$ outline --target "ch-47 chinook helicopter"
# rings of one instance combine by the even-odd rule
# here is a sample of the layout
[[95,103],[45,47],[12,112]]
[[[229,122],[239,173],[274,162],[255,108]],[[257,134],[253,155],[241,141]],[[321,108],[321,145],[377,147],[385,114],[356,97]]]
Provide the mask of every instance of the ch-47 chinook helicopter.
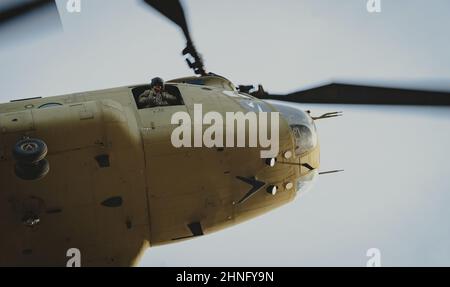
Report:
[[[149,1],[145,1],[181,27],[187,40],[187,46],[183,53],[194,59],[187,62],[197,75],[168,81],[164,90],[176,98],[170,105],[141,108],[137,103],[137,97],[150,86],[144,85],[131,86],[45,98],[18,100],[0,105],[0,225],[2,232],[0,239],[0,266],[65,266],[68,260],[67,251],[76,248],[81,252],[81,266],[130,266],[137,264],[141,255],[146,248],[196,237],[216,231],[252,218],[289,202],[309,187],[319,173],[319,144],[314,120],[339,116],[337,112],[314,117],[311,113],[267,100],[281,100],[287,102],[314,103],[410,105],[450,105],[450,98],[448,93],[333,84],[287,95],[270,95],[260,87],[254,92],[250,86],[236,86],[225,78],[205,71],[203,64],[191,40],[182,8],[178,1]],[[195,103],[202,103],[204,109],[221,113],[232,112],[246,112],[255,107],[264,110],[279,112],[279,153],[271,158],[261,159],[260,148],[175,148],[171,143],[172,124],[171,115],[180,111],[192,114]]]

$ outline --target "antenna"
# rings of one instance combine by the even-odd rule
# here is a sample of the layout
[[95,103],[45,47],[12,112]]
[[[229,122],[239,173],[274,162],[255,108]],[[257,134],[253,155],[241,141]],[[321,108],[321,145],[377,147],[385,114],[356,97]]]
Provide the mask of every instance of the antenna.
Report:
[[329,171],[319,172],[319,175],[322,175],[336,173],[342,172],[345,170],[333,170]]
[[320,115],[322,116],[316,117],[312,117],[313,120],[317,120],[330,118],[342,116],[343,114],[343,112],[342,111],[338,111],[336,112],[330,112]]

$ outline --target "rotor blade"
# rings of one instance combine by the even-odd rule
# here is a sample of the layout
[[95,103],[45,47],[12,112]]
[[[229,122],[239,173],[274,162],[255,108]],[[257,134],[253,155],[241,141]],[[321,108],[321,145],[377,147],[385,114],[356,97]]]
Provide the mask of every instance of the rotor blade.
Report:
[[337,104],[352,104],[375,105],[409,105],[432,106],[450,106],[450,92],[425,91],[412,89],[405,89],[382,87],[354,85],[334,83],[306,90],[296,92],[284,95],[271,94],[259,91],[251,93],[256,97],[263,99],[279,100],[284,101],[302,103]]
[[21,1],[24,3],[13,4],[15,5],[10,5],[2,4],[7,7],[0,10],[0,25],[4,24],[9,21],[16,19],[18,17],[25,15],[30,12],[34,11],[40,8],[53,5],[56,10],[56,5],[54,0],[36,0],[32,1]]
[[187,46],[183,51],[183,55],[190,54],[194,60],[193,62],[187,59],[187,63],[189,67],[193,69],[196,74],[206,75],[206,70],[205,72],[203,61],[196,49],[191,38],[184,11],[184,10],[179,0],[144,0],[144,2],[151,6],[173,22],[179,26],[182,30],[185,36],[187,42]]
[[144,0],[144,1],[180,27],[185,35],[188,42],[190,41],[190,35],[188,27],[183,8],[178,0]]

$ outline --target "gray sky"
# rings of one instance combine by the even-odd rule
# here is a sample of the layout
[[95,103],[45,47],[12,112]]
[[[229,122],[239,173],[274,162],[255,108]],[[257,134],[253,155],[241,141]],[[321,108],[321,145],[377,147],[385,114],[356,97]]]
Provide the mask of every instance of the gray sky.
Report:
[[[448,228],[450,189],[450,116],[448,108],[351,107],[302,105],[318,114],[323,111],[344,110],[344,117],[318,123],[321,146],[322,170],[344,168],[344,173],[320,177],[312,191],[294,202],[259,218],[223,231],[190,241],[149,249],[140,263],[144,266],[220,266],[224,265],[291,266],[366,266],[366,249],[373,247],[381,249],[382,266],[409,266],[450,265],[450,228]],[[335,80],[357,83],[380,84],[397,87],[450,90],[450,39],[448,35],[450,2],[446,0],[382,0],[382,13],[368,14],[365,0],[227,1],[184,1],[197,47],[204,56],[207,69],[226,76],[237,84],[261,83],[272,92],[287,92]],[[155,75],[168,79],[191,74],[180,55],[185,43],[180,31],[155,12],[145,8],[139,1],[83,0],[81,14],[70,14],[64,11],[65,1],[58,1],[65,33],[36,33],[31,41],[19,24],[12,28],[22,33],[0,30],[0,37],[9,40],[0,42],[0,101],[24,97],[47,96],[146,82]]]

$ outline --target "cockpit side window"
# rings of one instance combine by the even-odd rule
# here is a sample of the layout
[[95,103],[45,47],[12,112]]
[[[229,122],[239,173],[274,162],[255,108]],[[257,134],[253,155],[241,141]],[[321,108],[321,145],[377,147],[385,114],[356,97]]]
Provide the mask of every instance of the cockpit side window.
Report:
[[139,101],[139,97],[145,92],[150,90],[150,85],[145,85],[137,86],[132,88],[132,93],[138,109],[142,109],[149,108],[165,106],[171,106],[184,105],[184,101],[178,88],[174,85],[166,84],[163,91],[164,97],[164,101],[157,101],[148,103],[144,105]]

